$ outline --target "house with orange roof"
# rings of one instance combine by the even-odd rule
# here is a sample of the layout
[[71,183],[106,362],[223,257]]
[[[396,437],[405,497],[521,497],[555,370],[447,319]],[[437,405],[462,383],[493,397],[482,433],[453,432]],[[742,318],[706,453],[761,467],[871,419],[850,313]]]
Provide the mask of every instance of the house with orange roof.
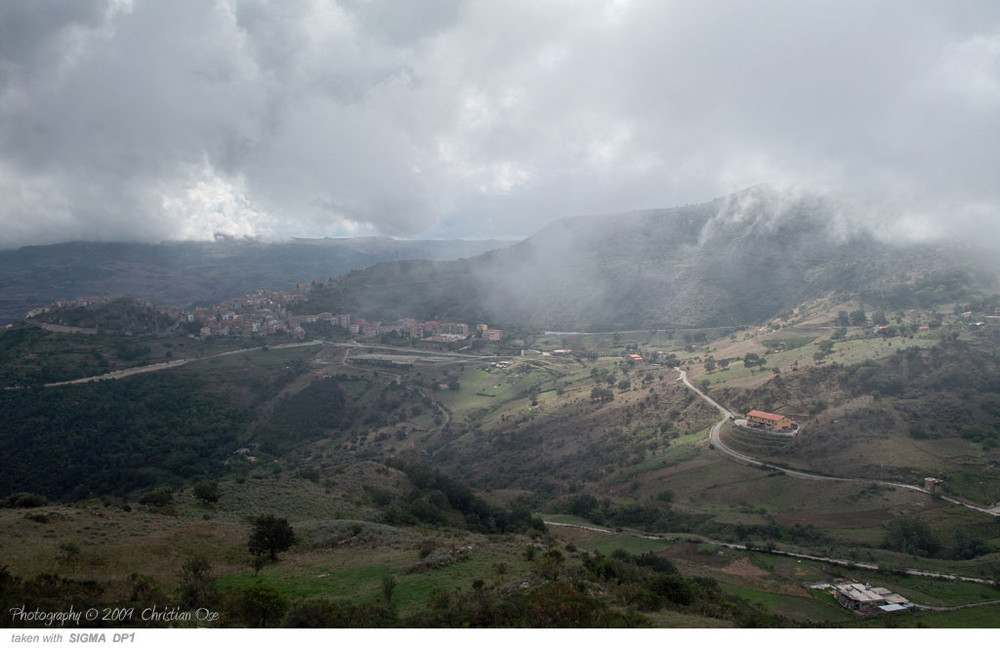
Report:
[[752,410],[746,415],[748,425],[762,427],[774,431],[779,431],[792,428],[794,425],[793,421],[786,416],[757,410]]

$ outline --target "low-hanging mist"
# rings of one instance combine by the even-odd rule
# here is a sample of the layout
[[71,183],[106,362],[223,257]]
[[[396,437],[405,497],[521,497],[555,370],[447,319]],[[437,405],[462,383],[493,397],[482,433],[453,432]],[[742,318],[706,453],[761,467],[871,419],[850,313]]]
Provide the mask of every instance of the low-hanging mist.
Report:
[[831,293],[895,294],[901,308],[907,300],[932,299],[933,290],[918,291],[959,272],[971,284],[994,285],[997,269],[988,248],[953,244],[890,240],[864,224],[865,214],[847,211],[842,202],[806,193],[792,196],[761,185],[705,204],[611,215],[570,218],[554,222],[521,243],[470,259],[443,263],[419,262],[381,264],[317,288],[304,308],[357,313],[372,317],[415,317],[488,321],[495,324],[562,330],[614,330],[702,326],[748,325],[770,318],[805,301]]

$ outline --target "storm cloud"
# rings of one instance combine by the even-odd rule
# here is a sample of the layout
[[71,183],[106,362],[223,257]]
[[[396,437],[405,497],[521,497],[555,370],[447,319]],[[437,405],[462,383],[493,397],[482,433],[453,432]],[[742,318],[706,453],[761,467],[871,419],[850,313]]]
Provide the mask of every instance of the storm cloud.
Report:
[[788,191],[835,195],[861,218],[882,222],[882,231],[913,238],[972,231],[1000,235],[1000,5],[994,2],[566,2],[331,0],[16,0],[0,7],[0,247],[78,239],[101,240],[209,239],[216,234],[271,237],[382,234],[406,237],[522,237],[559,217],[701,202],[760,183]]

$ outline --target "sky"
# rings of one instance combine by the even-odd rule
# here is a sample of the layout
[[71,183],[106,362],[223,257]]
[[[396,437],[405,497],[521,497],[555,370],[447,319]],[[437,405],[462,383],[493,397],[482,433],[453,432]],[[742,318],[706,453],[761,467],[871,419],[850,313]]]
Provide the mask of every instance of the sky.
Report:
[[783,191],[838,196],[863,220],[884,222],[889,231],[913,238],[971,232],[1000,238],[1000,3],[992,1],[880,1],[396,0],[10,0],[0,3],[0,248],[74,240],[135,241],[209,239],[218,234],[269,238],[380,235],[408,238],[523,238],[555,218],[700,203],[764,182]]

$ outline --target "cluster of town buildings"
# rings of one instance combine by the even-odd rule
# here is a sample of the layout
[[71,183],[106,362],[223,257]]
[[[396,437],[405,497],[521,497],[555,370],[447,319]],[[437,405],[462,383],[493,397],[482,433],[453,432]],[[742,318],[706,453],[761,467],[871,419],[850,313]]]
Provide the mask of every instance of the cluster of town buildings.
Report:
[[289,311],[289,307],[306,299],[305,290],[289,291],[274,291],[260,289],[237,299],[228,300],[218,304],[183,312],[181,318],[190,323],[196,322],[202,325],[198,334],[203,338],[214,336],[238,336],[271,335],[280,332],[303,335],[305,331],[301,328],[302,318],[292,315]]
[[403,337],[439,342],[449,342],[463,340],[475,334],[488,341],[497,342],[503,339],[503,330],[491,328],[483,323],[472,329],[467,323],[430,321],[419,321],[413,318],[400,318],[394,323],[371,321],[345,313],[336,314],[327,312],[301,315],[292,314],[288,307],[306,299],[306,289],[300,286],[296,291],[257,290],[239,299],[185,313],[189,322],[198,322],[202,324],[199,334],[203,338],[214,335],[271,335],[282,332],[299,337],[305,336],[304,325],[322,323],[340,327],[356,338],[370,338],[393,332]]
[[[257,290],[237,299],[228,300],[219,304],[187,310],[157,307],[180,321],[201,324],[197,334],[203,339],[212,336],[264,336],[282,333],[302,338],[305,334],[304,325],[321,322],[340,327],[359,338],[370,338],[393,332],[403,337],[436,342],[450,342],[463,340],[476,335],[489,342],[500,342],[503,338],[503,331],[483,324],[472,327],[465,323],[429,321],[419,321],[413,318],[402,318],[391,324],[368,320],[348,314],[321,313],[297,316],[291,312],[294,305],[307,299],[308,286],[300,286],[294,291]],[[87,297],[53,302],[50,306],[33,309],[27,316],[32,317],[55,310],[93,306],[113,301],[108,297]]]
[[305,337],[304,325],[323,323],[341,327],[355,337],[370,338],[393,332],[403,337],[436,342],[450,342],[464,340],[475,334],[492,343],[503,340],[503,330],[491,328],[483,323],[472,329],[468,324],[457,322],[419,321],[414,318],[401,318],[393,323],[371,321],[345,313],[338,314],[326,312],[315,314],[296,315],[289,312],[288,306],[305,298],[301,293],[258,290],[239,300],[231,300],[218,305],[199,309],[186,314],[188,321],[196,321],[202,324],[199,334],[203,338],[215,335],[271,335],[283,332],[299,337]]

